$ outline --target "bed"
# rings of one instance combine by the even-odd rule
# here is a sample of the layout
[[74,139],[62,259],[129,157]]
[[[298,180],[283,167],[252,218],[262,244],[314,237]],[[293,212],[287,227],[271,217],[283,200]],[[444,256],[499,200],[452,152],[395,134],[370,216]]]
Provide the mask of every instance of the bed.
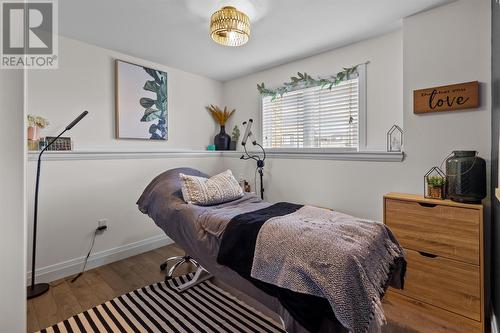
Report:
[[[233,220],[236,216],[245,216],[253,212],[265,210],[271,208],[272,204],[263,201],[253,194],[245,194],[242,198],[226,203],[214,206],[198,206],[185,203],[182,198],[180,173],[194,176],[209,177],[200,171],[189,168],[177,168],[165,172],[155,178],[146,188],[137,203],[140,211],[149,216],[163,231],[221,283],[238,297],[263,312],[269,314],[269,310],[282,319],[287,332],[348,332],[337,319],[325,299],[317,296],[288,291],[282,288],[269,288],[269,284],[261,283],[230,268],[226,265],[219,264],[220,260],[221,242],[225,227],[219,221]],[[308,312],[307,307],[313,310],[306,314],[307,321],[317,323],[313,329],[304,320],[290,309],[294,308],[283,304],[283,293],[300,308],[300,303],[307,305],[301,309]],[[401,279],[401,288],[403,282],[405,262],[398,269],[398,275]],[[380,325],[371,325],[367,331],[380,331]],[[387,282],[394,281],[399,280],[391,277]]]

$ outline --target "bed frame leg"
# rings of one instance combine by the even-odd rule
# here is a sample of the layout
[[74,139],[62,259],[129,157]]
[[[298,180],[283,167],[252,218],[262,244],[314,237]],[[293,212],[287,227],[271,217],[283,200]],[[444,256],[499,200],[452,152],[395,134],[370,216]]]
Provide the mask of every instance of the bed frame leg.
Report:
[[206,270],[201,266],[198,265],[197,270],[195,274],[191,280],[185,283],[178,286],[174,286],[174,289],[179,292],[182,292],[192,287],[197,285],[202,282],[213,277],[213,275]]
[[194,259],[187,255],[183,256],[178,256],[169,258],[164,262],[160,265],[160,270],[163,271],[167,268],[168,264],[172,261],[176,261],[174,264],[167,273],[165,279],[166,280],[167,280],[171,279],[176,269],[180,266],[186,263],[190,263],[194,265],[195,267],[199,267],[199,264]]
[[166,259],[160,266],[160,270],[163,271],[167,268],[169,262],[172,261],[181,261],[185,262],[185,261],[190,258],[187,256],[176,256]]
[[178,292],[182,292],[214,276],[205,269],[195,260],[191,257],[187,255],[184,256],[180,256],[168,258],[160,267],[162,271],[166,269],[169,262],[176,261],[173,265],[168,271],[165,277],[165,282],[173,278],[173,275],[177,269],[179,267],[184,264],[189,263],[193,264],[197,269],[192,279],[185,283],[173,288]]

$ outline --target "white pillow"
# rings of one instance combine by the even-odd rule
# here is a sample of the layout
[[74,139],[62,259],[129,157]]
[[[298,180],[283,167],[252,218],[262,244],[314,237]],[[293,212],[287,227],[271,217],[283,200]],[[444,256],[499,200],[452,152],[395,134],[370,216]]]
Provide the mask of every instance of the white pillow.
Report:
[[232,174],[231,169],[209,178],[199,177],[187,175],[180,173],[180,177],[183,182],[182,189],[182,193],[184,200],[188,203],[205,206],[210,205],[214,205],[231,201],[240,198],[244,195],[242,188]]

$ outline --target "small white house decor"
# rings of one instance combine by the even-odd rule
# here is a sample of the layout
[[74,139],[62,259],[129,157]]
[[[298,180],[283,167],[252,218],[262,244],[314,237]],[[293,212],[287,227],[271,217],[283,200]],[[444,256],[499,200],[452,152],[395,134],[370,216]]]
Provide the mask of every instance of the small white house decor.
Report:
[[403,148],[403,130],[397,125],[393,125],[387,133],[387,151],[390,152],[401,152]]

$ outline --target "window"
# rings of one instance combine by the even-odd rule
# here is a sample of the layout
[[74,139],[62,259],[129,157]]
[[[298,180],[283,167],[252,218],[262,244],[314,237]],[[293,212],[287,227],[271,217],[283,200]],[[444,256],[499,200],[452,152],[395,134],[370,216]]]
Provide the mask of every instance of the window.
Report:
[[363,104],[365,91],[363,87],[364,81],[364,65],[358,69],[358,77],[343,81],[331,89],[318,87],[313,87],[298,89],[287,93],[273,100],[267,96],[262,98],[262,130],[264,147],[291,150],[358,150],[364,139],[364,112]]

